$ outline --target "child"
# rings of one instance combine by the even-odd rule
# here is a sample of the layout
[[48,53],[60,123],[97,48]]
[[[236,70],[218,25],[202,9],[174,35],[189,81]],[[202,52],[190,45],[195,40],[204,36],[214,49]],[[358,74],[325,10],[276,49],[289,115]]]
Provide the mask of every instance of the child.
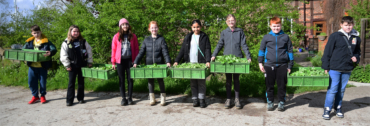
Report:
[[[45,97],[46,93],[46,89],[47,71],[51,66],[51,59],[50,61],[40,62],[26,62],[29,67],[28,77],[29,77],[28,81],[29,87],[31,91],[33,96],[31,100],[27,103],[32,104],[38,101],[40,98],[38,94],[39,93],[38,88],[38,80],[40,81],[40,85],[41,103],[46,103],[46,99]],[[31,27],[31,33],[33,37],[27,39],[23,49],[27,49],[40,50],[46,51],[46,54],[44,54],[45,57],[49,56],[53,56],[55,55],[57,51],[55,45],[49,41],[47,37],[43,34],[42,33],[39,26],[35,25]]]
[[271,31],[267,34],[262,39],[258,56],[259,67],[261,72],[265,73],[266,94],[267,100],[267,110],[271,112],[274,108],[274,88],[275,82],[277,82],[278,90],[278,101],[279,99],[278,110],[280,111],[284,111],[285,96],[286,92],[287,76],[286,72],[290,72],[294,62],[293,51],[292,43],[288,35],[284,33],[281,29],[281,20],[277,17],[273,17],[270,21],[270,25]]
[[[231,54],[241,58],[243,57],[242,51],[241,51],[240,47],[242,47],[247,59],[250,63],[251,59],[250,53],[246,43],[246,39],[244,34],[243,29],[239,28],[236,27],[236,19],[234,15],[230,14],[229,14],[226,19],[226,23],[229,27],[227,28],[221,32],[220,39],[212,55],[212,61],[214,60],[218,53],[222,48],[224,46],[225,46],[224,53],[224,55],[229,55]],[[236,106],[239,110],[242,107],[239,101],[239,87],[240,89],[239,80],[239,75],[241,74],[232,74],[226,73],[226,81],[227,99],[225,103],[225,108],[230,108],[231,104],[230,105],[231,95],[231,85],[233,78],[234,80],[235,102],[235,108]]]
[[[157,64],[162,64],[164,63],[162,57],[163,56],[166,62],[168,67],[170,67],[170,57],[168,53],[168,48],[164,38],[160,35],[158,35],[158,25],[156,21],[151,21],[149,24],[149,28],[147,29],[151,32],[151,36],[146,37],[143,42],[141,46],[141,48],[138,55],[134,62],[134,66],[132,67],[136,67],[139,62],[144,55],[144,52],[146,55],[146,65]],[[156,102],[154,92],[154,79],[148,79],[149,94],[150,100],[150,105],[155,105]],[[157,78],[157,80],[159,84],[161,95],[161,103],[159,103],[163,106],[166,105],[165,100],[166,96],[163,78]]]
[[[202,28],[201,22],[198,20],[194,20],[193,19],[191,29],[192,27],[192,32],[186,35],[183,42],[181,49],[175,60],[174,66],[176,66],[181,59],[184,59],[184,62],[199,63],[205,63],[208,68],[210,65],[211,53],[211,49],[210,42],[208,37],[205,33],[201,31],[201,26]],[[191,79],[191,86],[193,103],[193,107],[198,107],[199,105],[202,109],[206,107],[205,99],[206,87],[206,80],[204,79]]]
[[[126,104],[132,105],[133,103],[132,99],[133,81],[130,76],[130,68],[132,65],[132,63],[135,59],[139,51],[138,41],[136,35],[132,33],[132,29],[128,22],[129,21],[124,18],[122,18],[119,22],[119,29],[118,33],[115,34],[112,41],[112,47],[111,60],[113,69],[116,69],[115,65],[117,62],[117,70],[119,77],[119,81],[121,97],[122,97],[121,106],[128,105]],[[126,100],[125,87],[125,74],[126,72],[128,87],[128,97],[129,95],[128,101]]]
[[349,16],[342,17],[341,24],[340,23],[341,28],[339,31],[332,34],[330,36],[326,46],[324,52],[322,59],[322,67],[325,71],[325,73],[329,73],[330,79],[324,107],[324,114],[321,116],[328,121],[330,118],[330,112],[333,106],[336,112],[336,116],[342,118],[344,117],[342,110],[342,101],[344,94],[346,85],[350,77],[351,72],[354,68],[354,63],[358,63],[360,60],[360,45],[361,41],[359,35],[357,31],[353,29],[354,23],[353,18]]
[[78,100],[80,104],[85,103],[84,98],[84,78],[82,75],[81,67],[92,66],[93,59],[92,56],[92,51],[91,47],[85,39],[81,36],[80,31],[78,26],[73,25],[69,28],[68,32],[68,36],[62,44],[61,47],[60,59],[62,63],[69,73],[69,81],[67,93],[66,104],[68,106],[72,106],[73,104],[74,99],[75,95],[75,86],[76,78],[78,75],[78,81],[77,100]]

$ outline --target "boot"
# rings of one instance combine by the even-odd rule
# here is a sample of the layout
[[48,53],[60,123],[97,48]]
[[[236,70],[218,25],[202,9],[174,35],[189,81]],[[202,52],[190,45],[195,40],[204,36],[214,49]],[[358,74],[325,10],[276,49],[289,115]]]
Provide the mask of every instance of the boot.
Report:
[[269,111],[273,111],[274,109],[274,103],[272,101],[268,101],[267,106],[267,110]]
[[237,109],[241,109],[241,105],[238,98],[235,98],[234,104],[235,102],[235,106]]
[[163,106],[167,105],[166,104],[165,99],[166,101],[166,93],[161,93],[161,103],[159,103]]
[[225,107],[223,108],[228,109],[230,108],[230,99],[227,99],[225,103]]
[[200,106],[201,108],[205,108],[207,106],[205,100],[206,99],[200,99]]
[[199,100],[197,99],[193,99],[193,107],[198,107],[199,105]]
[[154,93],[149,93],[150,101],[150,105],[155,105],[156,103],[155,97]]

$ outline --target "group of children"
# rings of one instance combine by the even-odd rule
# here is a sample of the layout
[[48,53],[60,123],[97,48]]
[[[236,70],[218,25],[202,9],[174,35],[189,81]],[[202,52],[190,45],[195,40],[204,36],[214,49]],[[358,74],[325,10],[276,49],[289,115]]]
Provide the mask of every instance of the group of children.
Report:
[[[144,54],[146,57],[146,65],[157,64],[165,64],[170,67],[171,60],[168,52],[168,48],[164,37],[158,34],[159,27],[156,21],[149,22],[148,31],[152,34],[146,37],[139,48],[137,37],[132,31],[132,27],[127,19],[123,18],[119,22],[119,31],[113,36],[112,45],[111,60],[113,69],[117,70],[119,77],[119,87],[122,99],[121,104],[122,106],[135,104],[132,99],[133,85],[133,81],[130,75],[130,67],[137,67]],[[329,115],[333,105],[338,117],[344,117],[341,108],[341,104],[347,82],[354,67],[353,63],[359,62],[360,50],[360,39],[357,31],[353,30],[353,17],[346,16],[342,18],[341,25],[342,29],[334,33],[330,36],[323,55],[322,62],[322,68],[329,73],[330,79],[330,83],[326,97],[323,118],[330,119]],[[267,104],[267,110],[270,111],[274,110],[274,86],[276,81],[278,89],[278,111],[284,111],[287,79],[287,73],[290,73],[294,62],[292,43],[288,35],[281,30],[281,20],[277,17],[273,17],[270,21],[270,25],[271,31],[263,37],[258,55],[258,59],[260,71],[264,73],[265,77]],[[236,19],[234,15],[229,14],[226,19],[227,28],[221,32],[219,41],[212,55],[210,41],[208,35],[201,31],[202,25],[200,20],[193,20],[191,24],[191,32],[185,36],[181,47],[173,65],[176,66],[179,62],[204,63],[210,68],[210,62],[214,61],[220,50],[224,48],[223,54],[227,56],[231,54],[241,58],[245,55],[248,61],[251,61],[251,56],[246,41],[246,37],[242,29],[236,27]],[[78,26],[73,25],[69,28],[67,37],[61,46],[60,60],[69,73],[69,81],[66,102],[67,107],[73,105],[75,94],[75,82],[78,77],[78,82],[77,99],[80,104],[85,103],[84,98],[84,79],[82,75],[81,67],[91,67],[93,62],[92,55],[92,48],[80,33]],[[33,96],[29,104],[35,103],[40,99],[38,93],[38,79],[40,82],[41,103],[45,103],[47,70],[51,65],[51,61],[45,62],[27,62],[29,69],[29,85]],[[43,50],[47,52],[44,56],[52,56],[56,54],[56,48],[41,31],[39,27],[36,25],[31,27],[33,37],[27,39],[24,48],[28,49]],[[198,107],[205,108],[207,105],[205,101],[206,89],[206,79],[191,79],[190,82],[192,92],[193,106]],[[239,89],[240,91],[239,78],[240,74],[226,74],[226,83],[227,99],[225,103],[225,108],[231,108],[231,95],[232,83],[234,80],[234,85],[235,97],[234,104],[236,108],[241,109],[242,107],[239,100]],[[164,82],[162,78],[157,78],[160,89],[160,103],[162,106],[166,105],[166,95]],[[154,92],[154,79],[148,79],[150,105],[155,105],[156,103]],[[126,98],[125,79],[127,77],[128,89],[128,98]]]

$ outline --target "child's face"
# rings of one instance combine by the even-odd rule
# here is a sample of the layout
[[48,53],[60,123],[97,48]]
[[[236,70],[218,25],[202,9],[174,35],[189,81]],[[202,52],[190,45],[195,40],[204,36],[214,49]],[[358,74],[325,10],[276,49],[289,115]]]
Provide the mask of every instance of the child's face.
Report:
[[195,33],[193,34],[198,34],[196,35],[200,34],[201,27],[198,23],[194,23],[191,27],[193,32]]
[[158,33],[158,28],[156,24],[151,24],[149,30],[150,31],[152,35],[157,35]]
[[75,28],[73,28],[71,34],[73,38],[78,38],[80,34],[79,29]]
[[128,31],[129,27],[129,24],[127,23],[125,23],[121,25],[121,27],[123,30],[124,31]]
[[279,33],[281,30],[281,24],[271,24],[270,27],[274,34],[275,33]]
[[38,39],[42,38],[41,37],[41,33],[43,32],[39,31],[32,31],[31,33],[33,37],[37,38]]
[[341,27],[346,33],[350,33],[351,32],[353,28],[353,24],[352,23],[344,22],[340,24]]
[[231,28],[235,28],[236,23],[235,18],[231,17],[229,17],[226,21],[227,25]]

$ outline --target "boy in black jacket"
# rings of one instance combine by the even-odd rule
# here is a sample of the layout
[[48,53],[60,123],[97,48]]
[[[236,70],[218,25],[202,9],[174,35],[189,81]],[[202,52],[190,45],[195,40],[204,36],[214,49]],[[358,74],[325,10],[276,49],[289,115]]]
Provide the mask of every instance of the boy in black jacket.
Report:
[[334,103],[334,109],[336,112],[337,117],[343,118],[344,116],[341,109],[342,100],[344,95],[346,85],[349,79],[351,72],[354,68],[354,63],[358,63],[360,59],[360,45],[361,41],[359,35],[359,33],[355,30],[353,28],[354,25],[353,18],[349,16],[344,16],[341,21],[341,28],[339,31],[332,34],[330,36],[326,46],[324,52],[322,59],[322,67],[325,71],[325,73],[329,73],[330,79],[324,107],[324,113],[322,117],[327,120],[330,119],[330,112]]
[[274,108],[274,86],[276,81],[278,88],[278,95],[279,101],[278,108],[279,112],[284,110],[285,96],[286,92],[287,76],[287,72],[291,73],[290,72],[294,62],[293,51],[292,44],[288,35],[284,33],[281,29],[281,19],[277,17],[273,17],[270,21],[270,25],[271,31],[267,34],[262,39],[258,56],[259,66],[261,72],[265,73],[266,94],[267,100],[267,110],[271,112]]

